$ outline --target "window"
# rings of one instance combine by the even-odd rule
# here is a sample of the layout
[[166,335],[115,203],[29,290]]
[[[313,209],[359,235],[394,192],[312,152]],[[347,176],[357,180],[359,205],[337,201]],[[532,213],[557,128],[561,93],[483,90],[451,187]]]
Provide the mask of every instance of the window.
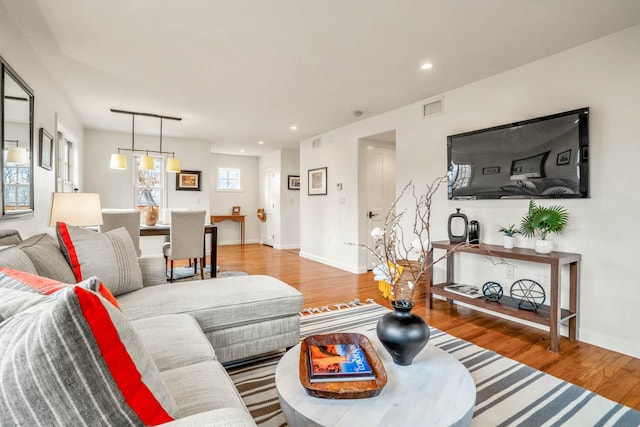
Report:
[[29,209],[31,205],[30,202],[31,198],[30,191],[30,182],[31,172],[30,163],[22,164],[9,164],[5,163],[4,168],[4,204],[6,212]]
[[135,155],[135,201],[136,207],[142,207],[151,205],[160,206],[162,205],[164,187],[163,176],[163,158],[158,156],[152,156],[154,160],[154,170],[139,170],[139,167],[141,155]]
[[73,161],[74,157],[73,152],[74,148],[72,142],[66,139],[63,132],[58,132],[56,170],[56,191],[61,192],[69,192],[73,191],[73,182],[74,166]]
[[449,194],[451,194],[453,190],[469,186],[471,178],[472,170],[472,165],[468,164],[457,164],[453,163],[448,173],[449,177]]
[[241,190],[240,169],[236,168],[226,168],[220,167],[218,169],[217,190],[226,191],[237,191]]

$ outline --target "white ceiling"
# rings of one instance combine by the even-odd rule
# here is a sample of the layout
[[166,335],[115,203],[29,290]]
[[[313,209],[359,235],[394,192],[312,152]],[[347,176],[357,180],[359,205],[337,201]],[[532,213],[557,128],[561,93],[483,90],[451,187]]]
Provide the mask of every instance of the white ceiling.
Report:
[[[211,144],[213,152],[258,155],[282,147],[296,147],[302,139],[399,107],[542,58],[640,23],[640,0],[143,0],[0,0],[23,32],[57,85],[61,88],[87,128],[130,132],[131,117],[109,112],[113,108],[182,117],[182,122],[164,121],[163,135],[200,140]],[[159,119],[141,118],[136,120],[137,133],[159,134]],[[420,71],[420,63],[433,62],[433,70]],[[365,112],[360,118],[353,117],[354,109]],[[288,129],[293,123],[298,126],[297,132]]]

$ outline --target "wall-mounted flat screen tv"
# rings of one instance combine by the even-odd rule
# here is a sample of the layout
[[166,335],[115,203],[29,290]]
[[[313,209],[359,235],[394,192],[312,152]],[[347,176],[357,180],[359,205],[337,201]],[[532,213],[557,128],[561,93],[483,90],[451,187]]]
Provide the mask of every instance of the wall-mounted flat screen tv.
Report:
[[448,199],[464,200],[522,198],[589,198],[589,138],[588,127],[589,107],[475,131],[447,136],[448,168]]

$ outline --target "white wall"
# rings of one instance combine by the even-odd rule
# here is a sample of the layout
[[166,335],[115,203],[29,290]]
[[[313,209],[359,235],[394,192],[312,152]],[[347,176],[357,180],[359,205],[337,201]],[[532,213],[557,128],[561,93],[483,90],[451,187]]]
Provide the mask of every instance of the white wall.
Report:
[[[258,205],[259,186],[258,169],[258,157],[210,154],[210,186],[211,190],[210,201],[210,210],[211,214],[231,215],[233,206],[240,206],[242,214],[246,215],[245,222],[245,243],[258,243],[260,238],[259,231],[259,221],[256,216]],[[217,169],[218,167],[237,168],[241,169],[241,191],[216,191]],[[218,245],[240,244],[240,224],[232,221],[225,221],[216,224],[218,228]]]
[[[299,248],[300,225],[299,216],[300,190],[288,190],[288,175],[300,175],[299,161],[300,155],[298,150],[281,149],[262,156],[259,160],[260,200],[267,200],[267,195],[263,194],[267,185],[264,181],[264,171],[271,169],[277,175],[279,184],[278,188],[272,190],[271,199],[275,206],[267,210],[271,213],[267,219],[269,231],[273,236],[273,248],[278,249],[292,249]],[[261,205],[262,208],[267,208]]]
[[[131,133],[123,133],[92,130],[86,130],[85,135],[85,155],[84,162],[87,166],[85,177],[85,191],[100,193],[103,208],[134,208],[134,179],[133,158],[131,152],[121,152],[128,156],[126,170],[118,170],[110,169],[109,164],[111,154],[116,152],[118,147],[131,149]],[[182,170],[201,170],[201,191],[177,191],[175,184],[175,173],[165,173],[166,185],[166,201],[158,204],[163,207],[202,210],[207,210],[207,219],[210,211],[210,183],[209,148],[206,142],[163,137],[163,151],[175,152],[175,156],[180,159]],[[164,240],[162,237],[147,237],[141,240],[141,248],[144,255],[162,254],[161,246]],[[159,136],[135,135],[135,149],[159,150]]]
[[284,225],[281,230],[282,236],[279,249],[292,249],[300,247],[300,196],[302,189],[298,190],[288,190],[288,175],[300,175],[300,152],[297,150],[281,150],[282,161],[281,166],[281,173],[282,177],[281,182],[282,187],[281,192],[282,197],[281,210],[281,217]]
[[[362,241],[357,231],[357,207],[354,191],[357,187],[357,174],[355,170],[358,138],[390,129],[396,129],[397,147],[397,189],[411,180],[420,185],[446,173],[446,136],[586,106],[590,107],[590,163],[591,199],[547,201],[542,204],[565,204],[571,215],[568,229],[563,235],[554,237],[556,250],[582,253],[579,300],[579,340],[640,357],[640,339],[636,329],[640,318],[636,303],[640,298],[640,270],[637,266],[639,228],[635,226],[640,197],[634,183],[640,150],[637,128],[640,121],[640,25],[544,59],[442,94],[444,98],[444,114],[422,119],[422,101],[324,134],[322,149],[312,150],[312,138],[301,142],[301,170],[324,166],[329,168],[329,196],[301,197],[301,255],[352,271],[362,271],[356,248],[341,243]],[[526,211],[527,200],[448,201],[443,187],[438,196],[431,220],[435,239],[447,240],[446,219],[457,207],[481,224],[483,242],[501,244],[501,236],[496,232],[500,226],[519,222]],[[461,280],[481,285],[484,280],[492,278],[509,287],[502,267],[496,267],[481,257],[466,257],[457,262]],[[518,265],[516,276],[545,280],[545,272],[531,265]],[[343,181],[347,198],[343,205],[337,203],[334,184]],[[533,241],[519,238],[516,245],[532,247]],[[444,264],[437,268],[436,275],[443,276]],[[562,294],[566,296],[566,278]]]
[[[38,167],[38,129],[43,126],[50,134],[55,135],[57,122],[56,117],[76,135],[82,137],[83,129],[78,117],[66,100],[64,96],[53,83],[31,47],[9,15],[4,5],[0,3],[0,54],[26,83],[33,89],[35,97],[34,116],[34,146],[35,166],[33,174],[34,180],[34,218],[0,222],[0,229],[16,229],[25,237],[48,230],[52,232],[53,228],[47,228],[49,217],[51,198],[51,194],[55,189],[55,172]],[[81,159],[83,148],[83,140],[79,139],[76,148]],[[81,180],[77,184],[82,191],[83,185]]]

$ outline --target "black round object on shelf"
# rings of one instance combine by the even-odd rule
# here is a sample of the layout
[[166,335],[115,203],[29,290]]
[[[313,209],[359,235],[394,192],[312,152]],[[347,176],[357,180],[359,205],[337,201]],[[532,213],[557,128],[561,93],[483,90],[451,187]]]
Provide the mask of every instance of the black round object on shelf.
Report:
[[517,302],[520,309],[535,311],[539,306],[543,304],[546,299],[546,293],[540,284],[530,279],[522,279],[513,283],[510,290],[510,296]]
[[501,299],[504,294],[503,288],[498,282],[488,281],[483,285],[482,290],[484,296],[490,301],[497,301]]

